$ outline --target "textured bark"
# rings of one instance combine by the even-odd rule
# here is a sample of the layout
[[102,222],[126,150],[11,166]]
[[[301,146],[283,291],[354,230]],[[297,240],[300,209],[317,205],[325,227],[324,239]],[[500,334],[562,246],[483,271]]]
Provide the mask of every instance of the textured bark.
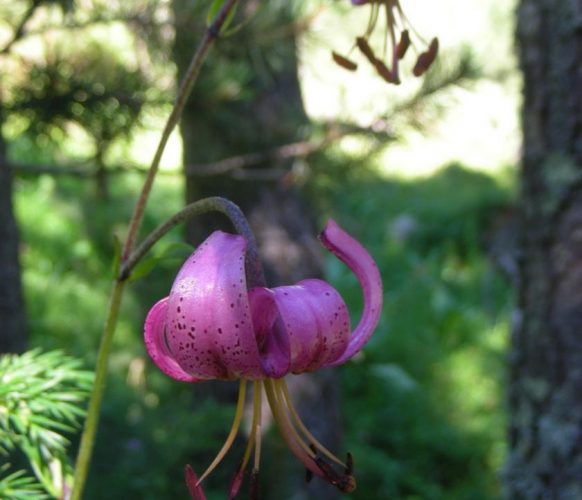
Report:
[[508,497],[513,499],[528,498],[567,499],[582,498],[582,2],[578,0],[522,0],[518,12],[518,38],[524,81],[523,123],[524,143],[522,166],[522,209],[523,221],[517,320],[512,339],[509,403],[510,407],[510,453],[505,472],[505,484]]
[[0,134],[0,353],[15,352],[22,352],[26,346],[26,332],[24,304],[22,295],[20,267],[18,256],[18,233],[12,206],[12,176],[6,160],[6,144]]
[[[297,131],[307,123],[301,101],[294,39],[288,36],[276,39],[276,43],[269,47],[256,45],[245,29],[233,38],[219,41],[207,63],[216,65],[238,63],[252,68],[253,75],[243,86],[243,91],[252,93],[253,99],[221,101],[212,86],[221,83],[204,74],[187,106],[181,124],[184,147],[184,165],[199,164],[238,154],[260,151],[297,140]],[[321,276],[321,250],[315,237],[317,232],[298,190],[276,182],[263,180],[239,181],[228,175],[219,175],[212,177],[187,177],[186,201],[190,202],[206,196],[219,195],[229,198],[241,207],[249,219],[257,238],[269,285],[290,284],[307,277]],[[292,377],[290,389],[299,411],[314,434],[332,449],[341,445],[336,377],[333,369],[306,377]],[[317,479],[306,485],[304,472],[288,451],[276,452],[281,443],[278,437],[264,451],[261,498],[333,499],[339,496],[335,488]],[[183,73],[196,38],[196,18],[192,16],[191,5],[187,0],[174,0],[176,23],[175,58],[178,64],[179,73]],[[188,239],[196,243],[215,229],[233,230],[222,216],[209,215],[192,222],[187,229]],[[215,396],[225,384],[206,385]],[[277,64],[270,64],[271,51],[276,51]],[[258,165],[269,169],[275,165]],[[290,19],[280,19],[281,25]],[[259,16],[269,10],[266,6]],[[262,78],[255,75],[262,70]]]

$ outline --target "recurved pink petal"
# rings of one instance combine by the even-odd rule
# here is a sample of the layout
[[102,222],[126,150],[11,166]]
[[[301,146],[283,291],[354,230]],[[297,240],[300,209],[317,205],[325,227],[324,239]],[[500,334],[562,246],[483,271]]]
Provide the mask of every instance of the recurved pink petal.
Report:
[[320,235],[320,239],[323,245],[350,268],[358,279],[363,290],[364,302],[362,317],[350,337],[348,346],[344,353],[329,365],[335,366],[344,363],[362,349],[369,339],[378,323],[382,305],[383,297],[382,283],[379,271],[373,259],[362,245],[340,228],[335,221],[330,220]]
[[166,340],[166,314],[168,302],[168,298],[166,297],[155,304],[148,313],[145,323],[144,335],[144,339],[147,351],[154,362],[160,369],[165,374],[177,380],[188,382],[195,382],[199,380],[183,370],[174,358],[168,347]]
[[278,287],[273,289],[275,299],[280,317],[277,324],[279,329],[284,331],[288,337],[291,350],[291,365],[290,370],[295,373],[315,370],[337,359],[347,348],[349,336],[349,317],[344,301],[336,290],[326,282],[316,279],[304,280],[293,286]]
[[166,326],[168,348],[184,371],[202,379],[263,378],[264,374],[253,329],[245,277],[245,259],[246,243],[243,237],[216,231],[190,256],[177,275],[168,299]]

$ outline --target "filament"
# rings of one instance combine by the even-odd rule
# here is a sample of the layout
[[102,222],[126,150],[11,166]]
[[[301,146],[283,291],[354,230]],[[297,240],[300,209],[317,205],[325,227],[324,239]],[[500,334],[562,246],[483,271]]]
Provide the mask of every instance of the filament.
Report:
[[211,473],[222,460],[229,450],[235,440],[241,421],[243,412],[246,393],[246,389],[247,381],[243,379],[240,383],[237,404],[232,426],[229,434],[221,449],[213,461],[202,475],[196,484],[198,485]]
[[295,408],[290,397],[287,386],[284,379],[275,382],[283,395],[287,407],[295,424],[313,445],[326,456],[331,460],[346,469],[346,465],[314,437],[312,433],[310,432],[302,421]]
[[297,458],[310,470],[315,474],[319,476],[323,476],[322,472],[315,462],[315,453],[307,447],[289,421],[287,415],[282,410],[281,404],[277,396],[274,386],[274,381],[271,379],[266,379],[264,382],[265,391],[275,420],[285,441]]

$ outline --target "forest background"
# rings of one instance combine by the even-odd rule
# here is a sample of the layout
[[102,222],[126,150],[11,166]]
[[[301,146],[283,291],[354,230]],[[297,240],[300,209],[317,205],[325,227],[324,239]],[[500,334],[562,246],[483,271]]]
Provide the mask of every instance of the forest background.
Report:
[[[328,379],[312,383],[317,395],[327,383],[339,417],[330,417],[343,435],[343,443],[333,443],[357,456],[358,488],[353,498],[498,498],[501,472],[506,456],[505,364],[511,316],[511,280],[515,278],[514,205],[519,141],[518,110],[520,80],[513,52],[513,3],[502,1],[411,2],[409,17],[425,37],[439,36],[442,48],[437,65],[420,81],[405,73],[401,87],[389,86],[363,64],[355,74],[334,66],[329,52],[348,49],[367,21],[366,12],[343,2],[247,2],[239,15],[251,20],[214,48],[186,109],[181,132],[172,135],[143,225],[150,230],[185,204],[203,195],[227,195],[244,207],[255,226],[271,279],[288,281],[322,271],[358,315],[359,289],[348,271],[314,247],[305,234],[315,235],[328,216],[338,220],[367,247],[377,260],[385,282],[385,306],[379,328],[364,353]],[[4,351],[59,350],[80,362],[68,364],[36,354],[21,365],[24,379],[38,360],[38,378],[71,368],[60,380],[81,400],[88,383],[85,371],[93,366],[111,281],[115,234],[123,233],[185,64],[204,28],[207,4],[187,1],[84,2],[19,0],[0,4],[0,110],[3,177],[9,165],[13,180],[2,179],[4,201],[12,197],[18,232],[25,321],[0,324]],[[232,413],[231,390],[195,388],[166,379],[147,358],[142,341],[143,318],[153,303],[168,292],[176,268],[217,222],[210,218],[164,238],[128,289],[117,333],[87,498],[169,498],[185,496],[181,472],[185,463],[205,463],[222,441]],[[69,429],[82,419],[74,410],[61,429],[41,419],[28,448],[5,437],[4,486],[40,491],[67,474],[79,437]],[[267,497],[304,497],[290,476],[303,477],[299,465],[283,465],[286,452],[270,434],[271,471],[262,475]],[[219,498],[236,465],[233,459],[207,480],[208,498]],[[61,470],[30,470],[28,463],[37,451],[38,462],[60,464]],[[72,443],[51,448],[50,432],[63,432]]]

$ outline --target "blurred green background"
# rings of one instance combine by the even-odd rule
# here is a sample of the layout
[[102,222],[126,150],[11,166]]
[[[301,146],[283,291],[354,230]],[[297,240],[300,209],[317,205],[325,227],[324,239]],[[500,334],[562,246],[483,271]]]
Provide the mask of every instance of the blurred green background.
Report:
[[[202,116],[225,112],[232,130],[245,130],[245,116],[228,113],[229,107],[248,98],[248,81],[268,77],[274,61],[261,59],[280,34],[275,14],[283,8],[296,31],[299,79],[309,125],[300,133],[303,141],[318,141],[331,122],[356,129],[306,157],[294,158],[287,167],[319,226],[332,216],[363,243],[378,262],[384,280],[385,304],[380,325],[365,351],[339,370],[342,423],[346,440],[340,447],[355,455],[358,487],[352,499],[496,499],[500,494],[498,474],[505,455],[504,364],[511,308],[511,284],[499,266],[511,252],[511,238],[504,234],[515,194],[518,77],[512,53],[512,2],[447,1],[443,2],[410,2],[409,18],[427,39],[437,35],[443,44],[438,66],[424,84],[407,74],[401,87],[390,87],[363,66],[353,75],[332,64],[329,50],[347,51],[365,25],[367,13],[361,9],[354,13],[349,3],[313,1],[291,7],[284,2],[265,2],[242,29],[247,45],[255,37],[272,35],[251,58],[229,66],[213,64],[228,51],[228,44],[212,53],[198,91]],[[30,348],[60,349],[92,368],[110,289],[114,236],[124,234],[141,182],[172,100],[175,83],[171,2],[138,2],[120,4],[41,2],[26,26],[27,35],[1,56],[3,132],[15,173],[13,195],[21,242],[20,252]],[[234,407],[210,399],[194,400],[189,386],[165,378],[147,358],[142,341],[143,318],[153,303],[168,291],[179,264],[191,250],[175,230],[154,252],[165,256],[148,276],[132,284],[126,294],[111,360],[110,375],[87,498],[184,498],[182,471],[185,463],[207,464],[226,436]],[[184,178],[180,175],[181,142],[174,134],[146,214],[144,234],[184,205]],[[362,298],[355,277],[331,256],[325,260],[325,277],[343,294],[356,323]],[[30,4],[21,0],[0,6],[2,46],[7,44]],[[222,498],[236,458],[208,479],[208,498]],[[98,172],[88,176],[65,174],[52,168]],[[273,32],[253,31],[254,22],[268,23]],[[33,165],[47,166],[48,174],[32,169]],[[78,439],[71,433],[71,457]]]

